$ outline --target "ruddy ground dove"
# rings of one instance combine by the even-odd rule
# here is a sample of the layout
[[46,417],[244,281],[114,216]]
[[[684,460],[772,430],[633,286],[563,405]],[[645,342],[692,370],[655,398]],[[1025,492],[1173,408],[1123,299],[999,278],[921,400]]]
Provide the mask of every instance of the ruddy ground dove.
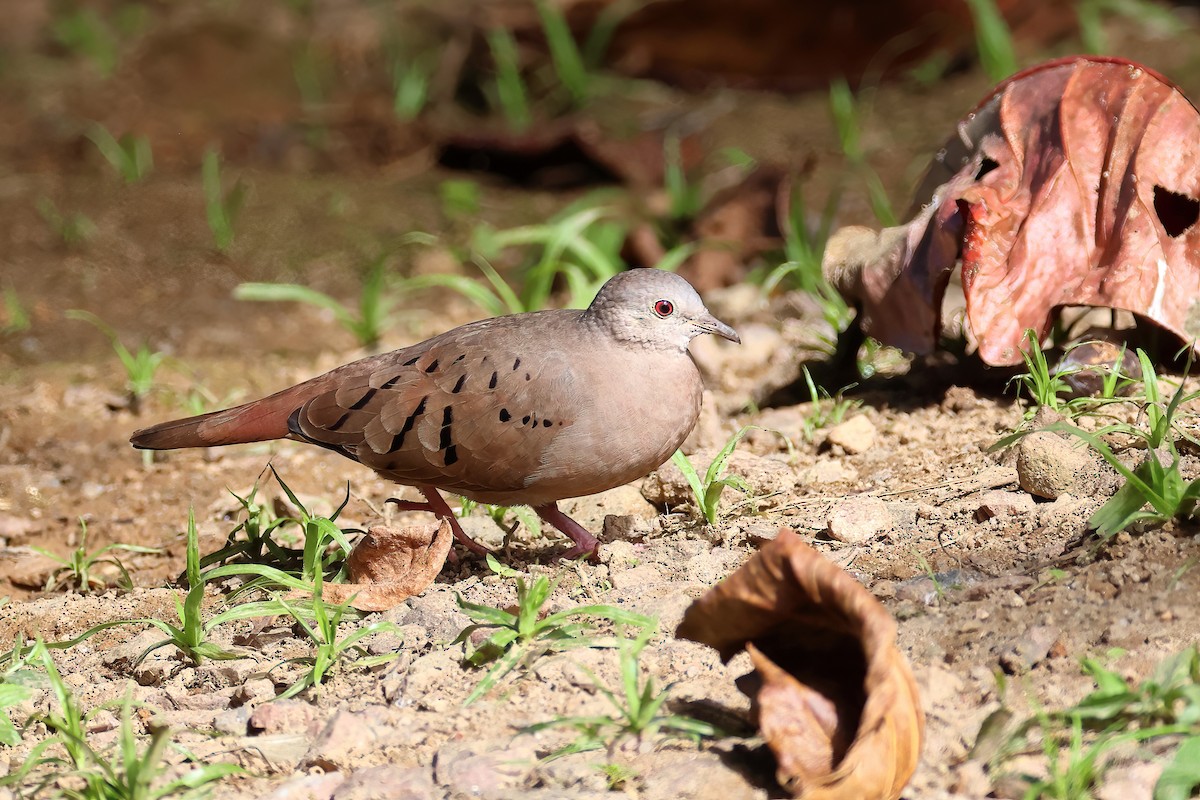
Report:
[[322,446],[364,464],[390,480],[419,489],[427,502],[401,502],[403,510],[427,510],[451,522],[456,538],[475,552],[483,549],[464,534],[438,489],[453,492],[483,503],[532,506],[539,516],[574,541],[567,557],[594,552],[599,542],[585,529],[558,509],[557,500],[597,493],[642,477],[668,459],[694,427],[701,407],[702,381],[687,348],[692,337],[709,332],[739,343],[737,333],[708,312],[696,291],[680,276],[654,269],[633,269],[609,279],[586,310],[552,310],[498,317],[461,326],[415,345],[353,362],[257,401],[200,416],[158,424],[133,434],[131,443],[142,450],[202,447],[289,438]]

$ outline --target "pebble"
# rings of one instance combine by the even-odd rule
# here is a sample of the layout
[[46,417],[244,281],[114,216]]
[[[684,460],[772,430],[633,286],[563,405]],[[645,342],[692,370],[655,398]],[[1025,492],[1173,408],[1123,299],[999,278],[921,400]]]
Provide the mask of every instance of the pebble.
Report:
[[366,768],[357,770],[336,788],[333,794],[333,800],[427,800],[442,795],[436,788],[429,769],[424,767],[405,767],[386,765]]
[[368,754],[389,745],[398,745],[417,734],[410,727],[391,724],[386,706],[373,705],[359,711],[339,710],[330,718],[306,752],[302,761],[305,767],[318,767],[326,771],[346,771]]
[[251,714],[248,721],[249,731],[268,734],[291,733],[304,733],[310,737],[314,736],[321,730],[325,715],[316,707],[306,702],[292,699],[282,699],[258,705]]
[[329,800],[344,781],[344,776],[338,773],[304,775],[294,778],[276,789],[264,798],[264,800]]
[[650,564],[642,564],[625,570],[614,571],[611,578],[612,584],[615,589],[622,591],[654,585],[663,582],[662,574],[658,568]]
[[1052,647],[1058,639],[1059,632],[1057,628],[1045,625],[1036,625],[1031,627],[1020,637],[1003,648],[999,654],[998,661],[1003,670],[1008,674],[1013,675],[1025,674],[1046,659]]
[[847,454],[859,454],[870,450],[874,445],[877,433],[876,427],[866,416],[859,414],[829,429],[825,440],[831,445],[841,447]]
[[1084,443],[1068,440],[1052,432],[1038,431],[1025,436],[1018,444],[1016,466],[1020,488],[1033,495],[1053,500],[1066,493],[1087,493],[1076,491],[1082,480],[1095,472],[1095,461]]
[[499,800],[512,795],[508,790],[521,786],[532,773],[537,763],[537,755],[533,740],[520,736],[516,741],[497,740],[447,743],[438,749],[434,762],[437,782],[449,788],[451,795]]
[[859,495],[845,499],[835,506],[827,523],[828,532],[831,538],[849,544],[860,544],[865,543],[890,531],[892,526],[892,517],[885,502],[874,496]]
[[998,490],[985,491],[980,497],[974,514],[976,521],[984,521],[997,517],[1015,516],[1031,512],[1036,508],[1031,496],[1027,493]]

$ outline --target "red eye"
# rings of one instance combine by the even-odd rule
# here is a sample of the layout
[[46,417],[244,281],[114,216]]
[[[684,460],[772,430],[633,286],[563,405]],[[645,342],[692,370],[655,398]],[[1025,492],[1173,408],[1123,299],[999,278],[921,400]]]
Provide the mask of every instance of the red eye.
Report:
[[656,301],[654,308],[655,313],[660,317],[664,318],[672,314],[674,310],[673,304],[667,300],[663,299]]

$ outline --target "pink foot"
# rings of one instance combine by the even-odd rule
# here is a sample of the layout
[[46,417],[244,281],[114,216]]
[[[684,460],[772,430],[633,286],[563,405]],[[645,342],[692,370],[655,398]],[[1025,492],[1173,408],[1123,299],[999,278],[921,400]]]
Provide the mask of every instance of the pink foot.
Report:
[[555,502],[547,505],[533,508],[539,517],[554,527],[573,541],[576,545],[564,553],[561,558],[574,559],[585,554],[594,562],[597,558],[599,541],[583,527],[559,510]]
[[396,505],[398,509],[406,511],[425,511],[435,514],[438,518],[447,520],[451,527],[455,538],[470,551],[479,555],[485,555],[493,552],[486,547],[476,542],[464,533],[457,518],[436,489],[431,487],[417,487],[426,498],[426,502],[401,500],[396,498],[389,498],[386,502]]

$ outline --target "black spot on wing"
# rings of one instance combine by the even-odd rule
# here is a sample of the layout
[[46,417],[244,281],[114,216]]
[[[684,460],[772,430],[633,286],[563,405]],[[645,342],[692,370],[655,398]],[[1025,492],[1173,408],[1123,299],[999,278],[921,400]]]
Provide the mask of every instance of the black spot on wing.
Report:
[[[327,431],[334,432],[339,431],[341,428],[350,417],[350,412],[348,411],[340,416],[332,425],[328,426]],[[357,404],[356,403],[355,408],[361,408],[361,405]]]
[[420,356],[414,356],[414,357],[403,363],[402,366],[410,366],[414,365],[418,361]]
[[467,376],[468,375],[464,374],[458,378],[458,380],[455,385],[451,391],[451,393],[457,394],[461,391],[465,383]]
[[445,449],[444,460],[444,466],[450,466],[457,462],[458,460],[457,450],[455,445],[451,445]]
[[396,451],[400,449],[408,432],[412,430],[418,417],[424,413],[426,405],[427,397],[423,397],[416,408],[406,419],[404,424],[401,429],[393,438],[390,451]]
[[439,359],[435,359],[425,368],[424,372],[431,373],[435,371],[438,367],[439,363]]
[[[350,410],[360,410],[366,406],[374,396],[378,390],[374,388],[370,388],[357,402],[350,406]],[[345,423],[346,415],[335,424],[339,427]],[[336,428],[331,428],[331,430],[336,430]]]
[[502,422],[507,422],[512,419],[510,412],[506,409],[502,408],[499,413],[499,420]]
[[521,362],[521,360],[518,356],[514,361],[512,369],[513,371],[517,370]]
[[402,376],[398,375],[390,379],[380,386],[380,389],[385,390],[391,389],[400,381]]
[[451,429],[453,417],[451,406],[447,405],[444,409],[443,415],[442,426],[440,430],[439,450],[448,450],[452,445],[452,438]]
[[497,385],[498,379],[498,374],[494,371],[491,375],[488,388],[491,389],[495,389]]

